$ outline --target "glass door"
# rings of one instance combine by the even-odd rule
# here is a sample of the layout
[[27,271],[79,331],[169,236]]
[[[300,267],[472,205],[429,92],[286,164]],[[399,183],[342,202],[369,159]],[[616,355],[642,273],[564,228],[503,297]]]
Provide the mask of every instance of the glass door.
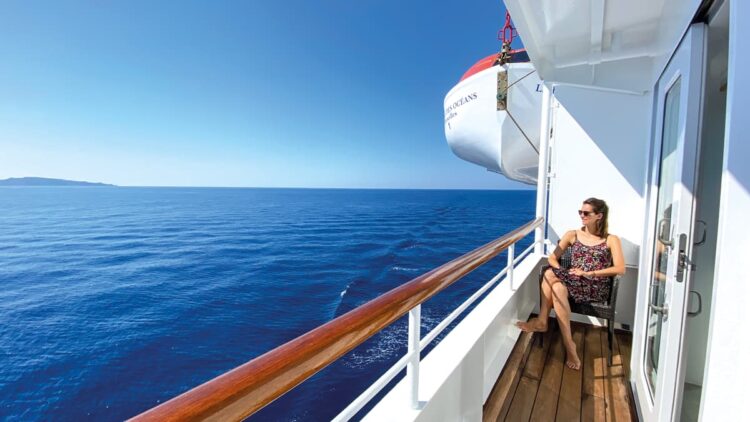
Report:
[[644,246],[650,250],[650,259],[642,268],[641,281],[646,288],[646,294],[640,293],[637,319],[634,335],[634,380],[642,417],[646,421],[658,421],[679,420],[684,372],[682,361],[684,356],[683,345],[687,295],[689,291],[690,273],[691,236],[693,221],[696,158],[700,124],[704,38],[704,24],[695,24],[689,29],[656,85],[655,94],[655,135],[656,145],[652,167],[650,197],[651,211],[650,234]]
[[668,318],[668,308],[665,303],[667,274],[669,266],[675,258],[674,254],[670,254],[669,250],[672,245],[672,209],[674,193],[672,189],[676,182],[675,165],[677,150],[679,113],[680,103],[681,77],[679,76],[667,90],[664,102],[664,112],[658,188],[656,217],[657,221],[655,237],[652,248],[652,266],[650,274],[649,297],[649,303],[647,311],[646,354],[645,362],[648,385],[652,400],[655,390],[659,367],[659,354],[664,320]]

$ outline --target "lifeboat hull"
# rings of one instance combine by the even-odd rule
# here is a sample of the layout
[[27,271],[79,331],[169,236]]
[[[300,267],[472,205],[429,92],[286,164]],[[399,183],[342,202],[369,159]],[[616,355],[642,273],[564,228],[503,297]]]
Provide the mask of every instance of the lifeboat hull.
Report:
[[[459,157],[465,160],[502,174],[509,179],[529,184],[536,184],[537,175],[541,112],[541,93],[539,89],[540,81],[534,68],[530,63],[511,63],[503,66],[495,65],[466,76],[446,95],[444,103],[445,121],[445,135],[451,149]],[[501,72],[507,79],[507,99],[503,110],[498,110],[498,79]]]

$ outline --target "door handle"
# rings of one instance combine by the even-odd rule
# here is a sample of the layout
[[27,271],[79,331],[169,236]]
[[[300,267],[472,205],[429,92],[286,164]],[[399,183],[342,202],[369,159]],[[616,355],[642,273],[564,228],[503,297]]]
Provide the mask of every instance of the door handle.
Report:
[[694,226],[694,239],[700,239],[698,240],[694,240],[694,246],[702,245],[706,241],[707,231],[707,223],[702,220],[696,220]]
[[668,308],[665,306],[658,306],[653,304],[649,304],[650,309],[652,310],[656,313],[662,314],[665,318],[668,314]]
[[683,282],[684,280],[685,271],[690,265],[689,259],[686,252],[687,246],[687,235],[683,233],[679,235],[679,245],[677,259],[677,265],[675,277],[677,282]]
[[690,294],[694,294],[697,296],[698,300],[698,310],[694,312],[690,312],[690,311],[687,313],[690,317],[699,315],[702,311],[702,297],[700,293],[696,291],[692,290],[691,289]]
[[659,241],[666,246],[671,248],[673,245],[673,241],[670,235],[671,230],[670,226],[671,220],[670,218],[664,218],[659,221],[658,225],[657,234]]

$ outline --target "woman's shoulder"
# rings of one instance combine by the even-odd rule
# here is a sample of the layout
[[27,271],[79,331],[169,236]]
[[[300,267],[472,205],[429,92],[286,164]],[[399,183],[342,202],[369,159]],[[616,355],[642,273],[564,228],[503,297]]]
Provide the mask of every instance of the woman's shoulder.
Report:
[[573,229],[566,232],[565,233],[563,236],[564,239],[567,240],[571,243],[577,239],[577,234],[578,230],[577,229]]
[[607,238],[606,239],[607,245],[610,246],[614,244],[620,245],[621,241],[619,237],[616,235],[612,234],[608,234]]

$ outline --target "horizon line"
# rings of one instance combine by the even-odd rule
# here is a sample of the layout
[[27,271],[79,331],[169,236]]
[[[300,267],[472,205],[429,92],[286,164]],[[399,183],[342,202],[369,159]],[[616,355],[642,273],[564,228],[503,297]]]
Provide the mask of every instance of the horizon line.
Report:
[[69,182],[65,184],[60,184],[52,183],[48,185],[41,184],[17,185],[4,185],[0,183],[0,187],[133,187],[156,188],[211,188],[234,189],[323,189],[334,190],[338,189],[345,190],[461,190],[514,191],[537,190],[533,186],[517,188],[473,188],[469,187],[459,188],[437,187],[359,187],[351,186],[347,187],[307,186],[196,186],[174,185],[118,185],[113,183],[101,182],[95,182],[69,179],[55,178],[36,176],[23,176],[21,177],[8,177],[4,179],[0,179],[0,182],[13,180],[34,179],[40,179],[45,181],[64,182]]
[[[0,188],[170,188],[179,189],[183,188],[188,189],[264,189],[331,190],[418,190],[451,191],[530,191],[537,190],[533,187],[525,188],[447,188],[437,187],[433,188],[423,187],[311,187],[289,186],[196,186],[174,185],[127,185],[106,184],[102,185],[0,185]],[[100,182],[89,182],[92,183],[102,183]]]

